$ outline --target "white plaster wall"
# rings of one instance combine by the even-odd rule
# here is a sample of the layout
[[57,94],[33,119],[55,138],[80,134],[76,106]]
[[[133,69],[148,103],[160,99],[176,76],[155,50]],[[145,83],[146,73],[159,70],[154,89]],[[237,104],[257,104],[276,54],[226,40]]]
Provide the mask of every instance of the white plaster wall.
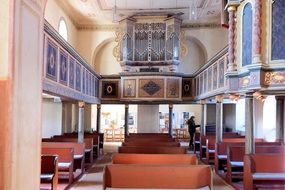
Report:
[[236,127],[236,105],[234,104],[223,104],[223,123],[224,127],[227,127],[232,129],[232,131],[235,131]]
[[[186,122],[184,121],[183,120],[183,112],[189,112],[189,117],[194,116],[195,116],[195,121],[196,125],[200,125],[201,121],[201,105],[190,104],[188,105],[179,105],[175,104],[177,105],[173,105],[173,111],[174,115],[173,122],[173,128],[179,128]],[[159,112],[165,113],[169,113],[169,105],[167,104],[165,105],[159,105]]]
[[116,43],[114,40],[103,45],[100,50],[96,53],[96,57],[95,55],[93,64],[95,69],[99,74],[106,75],[117,74],[121,72],[122,72],[121,66],[120,65],[117,61],[113,55],[113,49],[115,48],[116,44]]
[[262,118],[263,116],[263,138],[264,138],[268,141],[275,141],[276,137],[276,101],[275,96],[268,96],[264,102],[263,113]]
[[264,103],[259,100],[253,99],[253,107],[254,123],[254,130],[255,138],[263,138],[263,123],[264,107]]
[[[80,54],[88,63],[92,64],[94,59],[93,59],[94,54],[96,54],[101,48],[100,46],[104,45],[106,42],[107,41],[114,40],[115,36],[115,31],[113,30],[79,30],[78,33],[78,38],[77,49]],[[112,53],[111,51],[110,54]]]
[[207,120],[206,125],[211,125],[216,123],[216,104],[207,104]]
[[64,11],[58,4],[56,1],[57,0],[48,0],[47,3],[44,16],[47,21],[58,31],[59,22],[62,17],[63,17],[67,25],[68,36],[68,40],[67,40],[70,44],[70,45],[76,49],[77,45],[77,29],[75,25],[74,25],[72,21],[69,17]]
[[62,103],[55,103],[50,99],[43,99],[43,105],[42,124],[42,138],[49,138],[52,136],[56,135],[60,135],[62,132]]
[[5,0],[0,2],[0,23],[1,27],[0,44],[0,80],[2,77],[6,77],[8,74],[8,32],[9,28],[8,24],[9,20],[9,0]]
[[236,104],[236,130],[241,132],[245,132],[245,99],[240,99]]
[[225,28],[221,27],[219,28],[202,28],[186,30],[185,34],[186,36],[186,38],[190,37],[194,38],[204,46],[206,54],[207,54],[206,60],[209,60],[217,53],[228,44],[228,30]]
[[159,133],[159,105],[138,105],[138,121],[137,132],[140,133]]
[[206,60],[206,56],[200,44],[199,44],[194,40],[190,38],[191,39],[187,39],[185,43],[188,49],[188,52],[186,56],[180,58],[180,64],[178,68],[178,72],[180,72],[188,74],[192,74],[205,64]]

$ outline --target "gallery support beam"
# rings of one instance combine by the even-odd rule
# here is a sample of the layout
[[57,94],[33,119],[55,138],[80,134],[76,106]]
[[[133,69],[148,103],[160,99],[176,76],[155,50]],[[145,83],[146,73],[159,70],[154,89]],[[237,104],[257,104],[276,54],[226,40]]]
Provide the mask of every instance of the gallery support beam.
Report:
[[173,118],[173,104],[169,104],[169,131],[168,132],[170,137],[173,137],[173,125],[172,127],[173,120],[172,122]]
[[205,100],[201,100],[200,104],[201,102],[201,125],[200,127],[201,135],[205,135],[206,134],[206,130],[205,126],[206,128],[207,114],[207,105]]
[[223,96],[221,95],[217,96],[216,97],[216,143],[220,143],[222,141],[223,131],[223,102],[222,104],[223,100]]
[[254,135],[254,125],[253,108],[253,98],[252,94],[246,94],[245,97],[245,153],[248,154],[254,154],[255,152]]
[[101,118],[101,105],[99,104],[97,104],[97,118],[96,122],[97,132],[100,133]]
[[280,97],[276,97],[276,139],[280,140],[281,142],[285,142],[284,139],[284,98]]
[[127,103],[125,106],[125,121],[124,128],[125,132],[124,130],[124,134],[125,140],[129,135],[129,126],[128,122],[129,118],[129,106]]
[[78,117],[79,117],[78,124],[78,143],[83,143],[84,141],[84,109],[85,103],[83,102],[79,102],[78,105],[79,106],[79,110]]

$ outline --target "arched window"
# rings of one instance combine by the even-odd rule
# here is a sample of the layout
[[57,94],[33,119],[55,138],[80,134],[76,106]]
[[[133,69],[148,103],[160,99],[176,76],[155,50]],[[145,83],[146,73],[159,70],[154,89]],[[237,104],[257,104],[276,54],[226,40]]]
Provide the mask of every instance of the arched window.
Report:
[[243,16],[242,21],[243,19],[242,30],[242,66],[250,65],[252,62],[252,7],[251,3],[247,3],[244,8],[243,12]]
[[59,26],[58,31],[61,36],[67,41],[68,39],[68,35],[67,26],[65,21],[64,18],[61,18],[59,22]]

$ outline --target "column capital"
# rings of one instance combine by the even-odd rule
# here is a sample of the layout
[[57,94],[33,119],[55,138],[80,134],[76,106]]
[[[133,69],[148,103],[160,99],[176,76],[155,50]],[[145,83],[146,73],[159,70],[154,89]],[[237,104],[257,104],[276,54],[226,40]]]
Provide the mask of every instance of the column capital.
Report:
[[232,4],[227,6],[227,10],[228,12],[235,11],[233,12],[237,11],[237,5],[236,4]]
[[97,104],[97,109],[101,109],[101,104]]
[[128,109],[129,108],[129,104],[125,104],[125,109]]
[[85,102],[80,101],[81,102],[78,102],[79,109],[80,108],[84,108],[85,106]]
[[173,104],[169,104],[169,109],[172,109],[173,108]]
[[256,99],[261,101],[264,102],[266,98],[260,91],[257,91],[253,93],[252,96]]
[[216,98],[215,99],[217,103],[222,103],[223,101],[223,95],[218,95],[214,97]]
[[202,105],[206,104],[206,100],[204,99],[202,100],[200,100],[200,104]]
[[275,96],[275,99],[278,101],[284,101],[284,99],[285,97],[281,96]]

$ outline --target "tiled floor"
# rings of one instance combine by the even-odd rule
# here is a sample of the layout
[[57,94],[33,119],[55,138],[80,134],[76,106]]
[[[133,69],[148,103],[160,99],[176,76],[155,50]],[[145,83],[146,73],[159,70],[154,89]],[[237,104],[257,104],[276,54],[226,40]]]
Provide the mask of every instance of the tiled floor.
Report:
[[[72,186],[71,190],[102,190],[103,188],[103,183],[102,185],[103,179],[103,168],[106,164],[110,164],[111,162],[111,157],[112,153],[117,152],[117,147],[121,144],[119,143],[114,143],[108,142],[104,144],[104,156],[97,160],[95,164],[83,175],[81,179]],[[235,188],[233,188],[221,179],[218,175],[214,174],[213,179],[214,190],[232,190]]]

